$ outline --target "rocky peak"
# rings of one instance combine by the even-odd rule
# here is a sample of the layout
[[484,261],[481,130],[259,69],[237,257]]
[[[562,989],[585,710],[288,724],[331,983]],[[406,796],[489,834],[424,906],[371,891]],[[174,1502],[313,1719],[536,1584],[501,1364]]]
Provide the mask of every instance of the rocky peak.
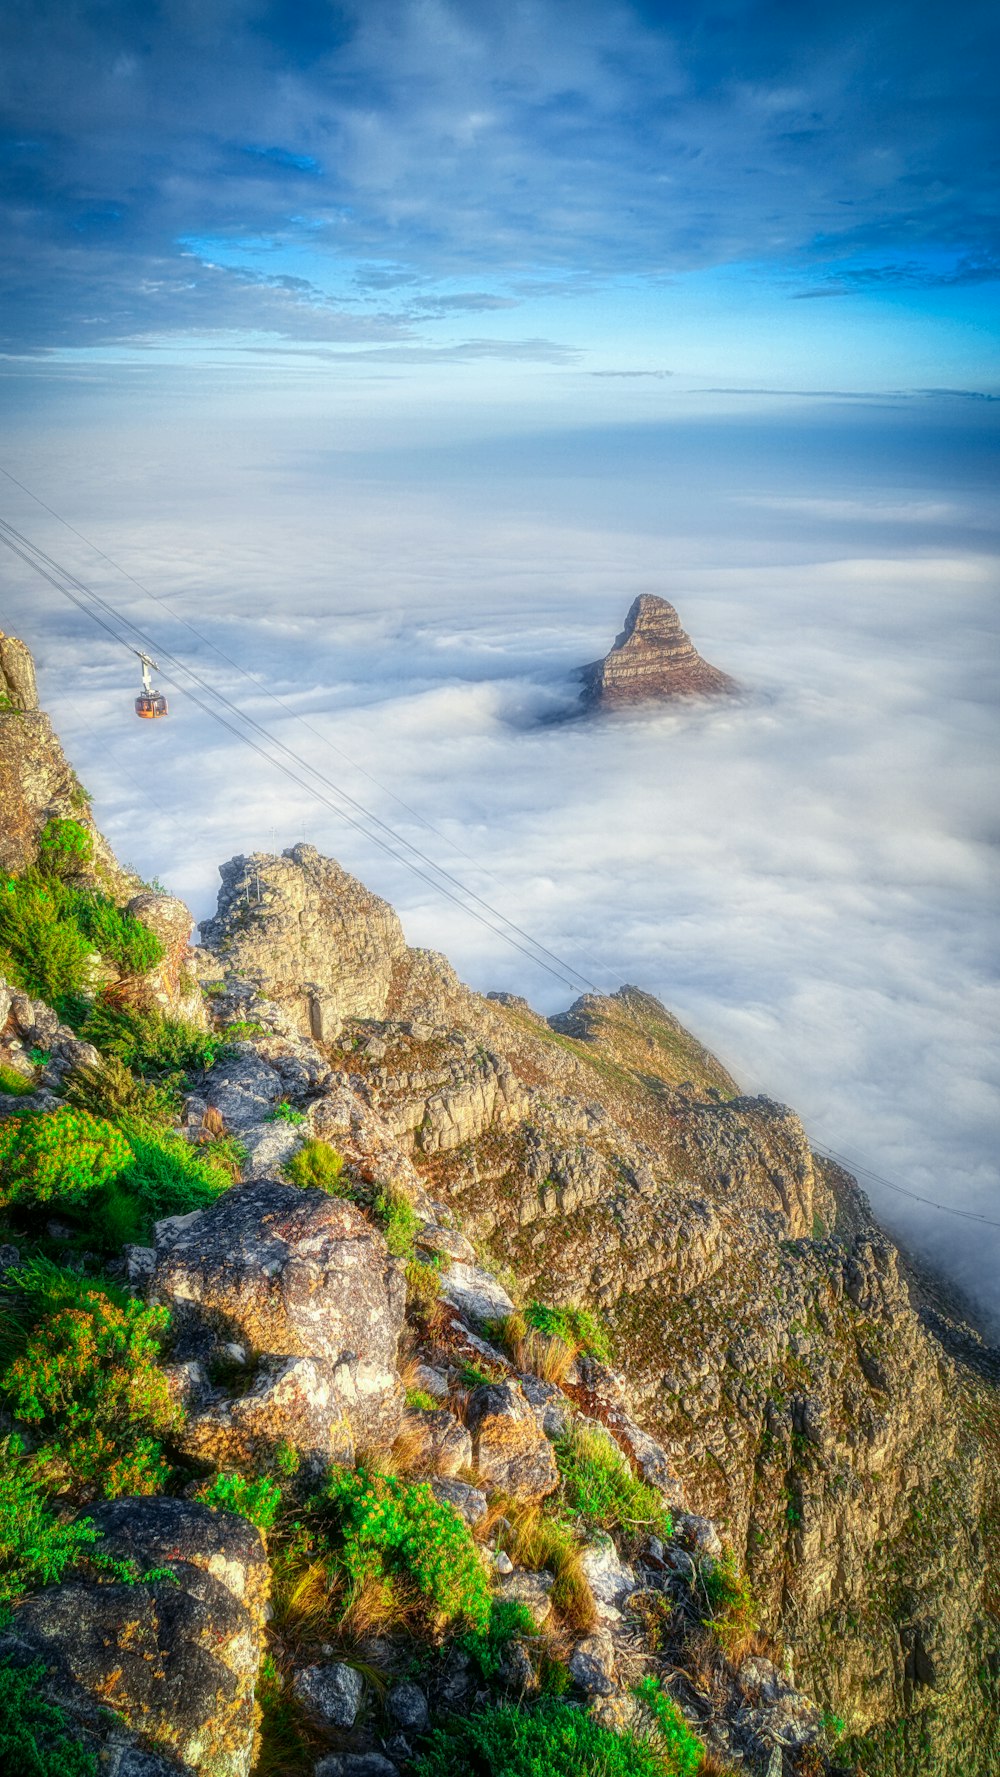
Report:
[[712,696],[735,693],[738,689],[734,680],[702,659],[682,626],[673,604],[653,595],[639,595],[632,604],[623,629],[606,658],[582,669],[584,703],[591,708],[687,696]]
[[402,928],[393,908],[347,873],[335,860],[322,857],[313,845],[299,843],[278,857],[260,853],[236,856],[220,867],[221,885],[216,916],[202,924],[202,943],[225,973],[245,975],[257,981],[269,997],[290,1006],[303,1033],[332,1041],[345,1018],[380,1018],[385,1014],[395,961],[407,953]]
[[19,639],[0,632],[0,708],[18,710],[24,712],[38,710],[38,698],[34,664],[29,648]]

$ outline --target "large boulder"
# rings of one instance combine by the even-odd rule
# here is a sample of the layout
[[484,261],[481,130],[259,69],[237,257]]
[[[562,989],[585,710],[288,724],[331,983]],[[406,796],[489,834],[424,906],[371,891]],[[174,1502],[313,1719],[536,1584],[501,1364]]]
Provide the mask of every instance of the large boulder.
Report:
[[190,1411],[186,1436],[193,1453],[226,1464],[245,1454],[258,1459],[267,1448],[287,1440],[321,1460],[340,1460],[349,1454],[345,1432],[367,1443],[390,1443],[399,1428],[404,1397],[395,1366],[405,1307],[405,1282],[380,1233],[352,1203],[266,1179],[233,1188],[206,1210],[160,1223],[149,1282],[150,1297],[172,1309],[176,1356],[182,1363],[198,1359],[211,1376],[216,1359],[235,1344],[251,1359],[250,1388],[218,1389]]
[[481,1385],[472,1392],[466,1407],[466,1422],[472,1437],[475,1465],[480,1475],[491,1487],[519,1498],[538,1499],[555,1491],[561,1479],[551,1446],[537,1423],[533,1410],[516,1383],[501,1382]]
[[[120,1499],[90,1511],[108,1553],[152,1577],[133,1583],[94,1583],[83,1578],[49,1588],[19,1604],[0,1640],[0,1659],[20,1666],[43,1660],[46,1692],[64,1709],[83,1740],[109,1769],[181,1769],[225,1777],[250,1777],[255,1751],[254,1693],[261,1651],[268,1578],[266,1554],[260,1535],[248,1521],[182,1499]],[[145,1765],[140,1748],[169,1762]]]
[[301,1029],[323,1041],[334,1040],[344,1018],[382,1018],[388,1001],[394,963],[407,953],[402,928],[393,909],[311,845],[298,844],[279,857],[263,854],[235,857],[219,868],[222,879],[216,916],[202,924],[202,944],[217,956],[225,972],[254,978],[271,998],[293,1007]]

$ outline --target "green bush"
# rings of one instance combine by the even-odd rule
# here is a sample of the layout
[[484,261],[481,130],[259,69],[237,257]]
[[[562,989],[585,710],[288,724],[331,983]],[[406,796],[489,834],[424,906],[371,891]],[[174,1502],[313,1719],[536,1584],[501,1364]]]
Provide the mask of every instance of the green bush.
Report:
[[63,912],[67,891],[56,881],[31,873],[22,877],[0,874],[0,972],[30,996],[43,999],[61,1012],[64,1000],[79,995],[88,983],[91,968],[92,946],[72,919],[65,918]]
[[78,1496],[144,1494],[161,1491],[169,1473],[158,1438],[176,1427],[181,1417],[157,1360],[169,1318],[166,1309],[145,1306],[117,1292],[116,1296],[77,1275],[37,1261],[7,1274],[3,1293],[7,1303],[20,1294],[21,1319],[8,1306],[0,1334],[24,1346],[0,1379],[0,1386],[15,1417],[40,1428],[41,1442],[34,1456],[40,1474]]
[[30,1095],[35,1089],[34,1082],[14,1068],[6,1064],[0,1063],[0,1093],[16,1097]]
[[77,926],[95,949],[113,964],[120,975],[141,975],[156,967],[164,959],[164,947],[157,935],[102,893],[95,891],[74,894],[70,910]]
[[414,1238],[420,1225],[420,1220],[412,1203],[405,1193],[397,1187],[389,1186],[380,1191],[376,1196],[373,1207],[376,1216],[383,1228],[390,1254],[395,1257],[412,1259]]
[[84,870],[93,858],[93,838],[91,832],[75,819],[50,818],[41,834],[38,843],[38,857],[41,868],[61,873]]
[[657,1490],[637,1479],[626,1460],[606,1433],[581,1425],[572,1425],[554,1446],[568,1504],[590,1523],[606,1529],[622,1528],[631,1533],[640,1528],[651,1530],[666,1538],[673,1532],[670,1514]]
[[727,1549],[719,1560],[704,1565],[702,1576],[711,1611],[706,1626],[727,1655],[737,1655],[759,1626],[759,1608],[753,1596],[747,1576],[740,1575],[733,1552]]
[[293,1126],[300,1125],[306,1121],[306,1114],[292,1106],[287,1100],[282,1100],[269,1112],[266,1121],[281,1121]]
[[182,1102],[179,1089],[171,1082],[157,1084],[137,1078],[117,1056],[104,1056],[98,1062],[78,1064],[64,1080],[64,1091],[69,1102],[79,1108],[113,1121],[129,1120],[149,1128],[165,1128],[179,1116]]
[[599,1724],[581,1710],[553,1698],[530,1708],[508,1703],[494,1709],[475,1710],[463,1718],[452,1718],[446,1729],[436,1729],[429,1735],[426,1748],[414,1762],[415,1777],[672,1777],[672,1768],[651,1742],[628,1730],[619,1735]]
[[89,1202],[86,1229],[88,1245],[105,1252],[117,1252],[126,1243],[149,1244],[154,1224],[163,1217],[184,1214],[207,1206],[232,1184],[232,1172],[223,1159],[212,1160],[205,1151],[192,1148],[180,1135],[126,1123],[132,1157],[123,1171]]
[[133,1154],[129,1143],[113,1124],[69,1105],[51,1112],[6,1120],[0,1126],[0,1204],[36,1204],[59,1200],[70,1205],[87,1197],[125,1169]]
[[635,1687],[635,1694],[644,1702],[656,1721],[654,1736],[658,1749],[663,1753],[666,1770],[674,1777],[696,1777],[704,1758],[705,1744],[692,1732],[675,1702],[667,1695],[658,1679],[647,1673]]
[[46,1667],[42,1660],[23,1667],[0,1665],[0,1768],[18,1777],[97,1777],[98,1766],[95,1758],[85,1750],[73,1733],[64,1711],[45,1698]]
[[557,1337],[576,1350],[581,1350],[604,1362],[609,1362],[612,1355],[610,1339],[606,1329],[591,1311],[580,1307],[553,1308],[533,1300],[523,1312],[523,1317],[529,1326],[548,1337]]
[[221,1473],[198,1489],[196,1497],[214,1510],[242,1515],[263,1532],[273,1528],[282,1504],[282,1490],[276,1482],[264,1476],[248,1479],[238,1474]]
[[211,1066],[220,1045],[219,1039],[187,1020],[169,1018],[159,1010],[113,1005],[107,1000],[99,1000],[92,1008],[81,1034],[105,1054],[117,1057],[128,1067],[154,1079],[196,1072]]
[[333,1196],[348,1197],[352,1195],[350,1184],[342,1178],[344,1163],[343,1158],[325,1141],[314,1139],[305,1142],[283,1166],[283,1174],[290,1182],[301,1188],[317,1188]]
[[98,1533],[91,1521],[61,1522],[51,1510],[33,1461],[25,1457],[19,1439],[9,1437],[0,1442],[0,1603],[6,1604],[32,1590],[57,1582],[64,1572],[97,1539]]
[[516,1636],[538,1638],[538,1626],[529,1607],[521,1601],[505,1598],[495,1597],[491,1600],[489,1624],[485,1631],[467,1631],[459,1637],[459,1644],[475,1661],[485,1678],[495,1678],[500,1673],[509,1642]]
[[340,1542],[340,1560],[354,1597],[365,1583],[401,1575],[417,1589],[439,1628],[459,1622],[487,1636],[491,1626],[491,1597],[490,1584],[466,1524],[452,1505],[437,1500],[428,1484],[363,1470],[334,1469],[323,1494]]

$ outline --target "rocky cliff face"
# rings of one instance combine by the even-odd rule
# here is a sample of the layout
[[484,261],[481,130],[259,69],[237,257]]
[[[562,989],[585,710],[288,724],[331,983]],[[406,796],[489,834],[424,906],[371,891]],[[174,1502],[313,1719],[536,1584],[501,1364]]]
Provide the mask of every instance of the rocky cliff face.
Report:
[[[316,1772],[316,1777],[392,1777],[412,1769],[430,1728],[453,1734],[503,1696],[527,1710],[556,1667],[571,1703],[613,1734],[651,1731],[642,1682],[654,1678],[707,1748],[700,1770],[770,1777],[995,1777],[1000,1757],[997,1699],[1000,1525],[996,1359],[916,1286],[852,1178],[815,1155],[795,1113],[765,1098],[745,1098],[714,1057],[651,996],[634,987],[584,999],[550,1021],[513,996],[474,994],[438,954],[408,948],[393,910],[308,845],[224,865],[218,911],[183,964],[202,980],[207,1018],[223,1044],[177,1102],[178,1133],[198,1152],[238,1139],[242,1179],[191,1213],[161,1215],[142,1245],[108,1237],[90,1252],[46,1206],[33,1223],[0,1151],[0,1264],[17,1265],[16,1242],[83,1267],[89,1277],[171,1317],[161,1364],[176,1411],[168,1434],[175,1496],[85,1504],[120,1569],[86,1569],[18,1599],[0,1643],[0,1669],[44,1670],[44,1693],[119,1777],[169,1777],[169,1772]],[[534,1623],[479,1666],[438,1615],[429,1629],[413,1603],[433,1566],[412,1525],[400,1595],[371,1552],[411,1494],[421,1522],[446,1507],[451,1572],[477,1561],[497,1607],[530,1611]],[[124,1076],[43,1003],[0,983],[0,1061],[22,1082],[11,1109],[50,1117],[84,1089],[116,1117]],[[364,1586],[344,1592],[346,1547],[317,1513],[315,1488],[355,1466],[367,1499]],[[573,1490],[574,1450],[647,1491],[602,1517]],[[277,1488],[287,1491],[285,1516],[258,1533],[231,1512],[240,1487]],[[179,965],[186,916],[153,906],[171,940]],[[358,1496],[334,1480],[341,1513]]]
[[621,705],[691,696],[713,696],[736,693],[738,686],[728,675],[704,661],[682,627],[674,606],[665,600],[648,594],[637,597],[628,613],[624,627],[606,658],[582,669],[584,703],[591,708],[611,708]]

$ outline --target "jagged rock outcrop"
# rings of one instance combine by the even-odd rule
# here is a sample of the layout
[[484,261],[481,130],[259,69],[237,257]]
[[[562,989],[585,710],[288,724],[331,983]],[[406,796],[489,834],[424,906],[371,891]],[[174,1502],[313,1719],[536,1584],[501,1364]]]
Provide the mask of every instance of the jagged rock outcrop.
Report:
[[611,708],[623,705],[693,696],[715,696],[735,693],[739,688],[732,678],[703,659],[682,627],[674,605],[654,595],[639,595],[632,604],[623,628],[607,657],[582,669],[583,701],[589,709]]
[[[206,1210],[158,1223],[156,1251],[149,1268],[149,1296],[172,1309],[178,1386],[188,1405],[183,1447],[221,1466],[261,1462],[282,1443],[291,1444],[315,1465],[352,1459],[354,1438],[371,1446],[390,1445],[399,1427],[403,1399],[396,1364],[406,1291],[398,1268],[389,1260],[383,1237],[353,1204],[266,1178],[236,1187]],[[210,1386],[213,1360],[236,1347],[246,1373],[237,1389]]]
[[[42,1591],[19,1605],[0,1637],[0,1660],[20,1667],[43,1659],[46,1693],[65,1710],[87,1746],[99,1752],[105,1769],[203,1772],[212,1777],[250,1777],[255,1743],[254,1693],[260,1658],[269,1581],[265,1549],[258,1531],[243,1518],[217,1513],[194,1502],[165,1498],[124,1498],[102,1505],[90,1513],[107,1554],[130,1564],[138,1582],[74,1580]],[[147,1766],[138,1756],[142,1752],[163,1757]]]
[[400,922],[391,907],[347,874],[334,860],[321,857],[312,845],[298,844],[278,858],[262,854],[234,858],[220,868],[222,881],[216,916],[202,924],[202,940],[220,970],[252,977],[273,1000],[295,1007],[302,1030],[322,1040],[334,1040],[346,1017],[382,1017],[388,1000],[394,963],[406,950]]

